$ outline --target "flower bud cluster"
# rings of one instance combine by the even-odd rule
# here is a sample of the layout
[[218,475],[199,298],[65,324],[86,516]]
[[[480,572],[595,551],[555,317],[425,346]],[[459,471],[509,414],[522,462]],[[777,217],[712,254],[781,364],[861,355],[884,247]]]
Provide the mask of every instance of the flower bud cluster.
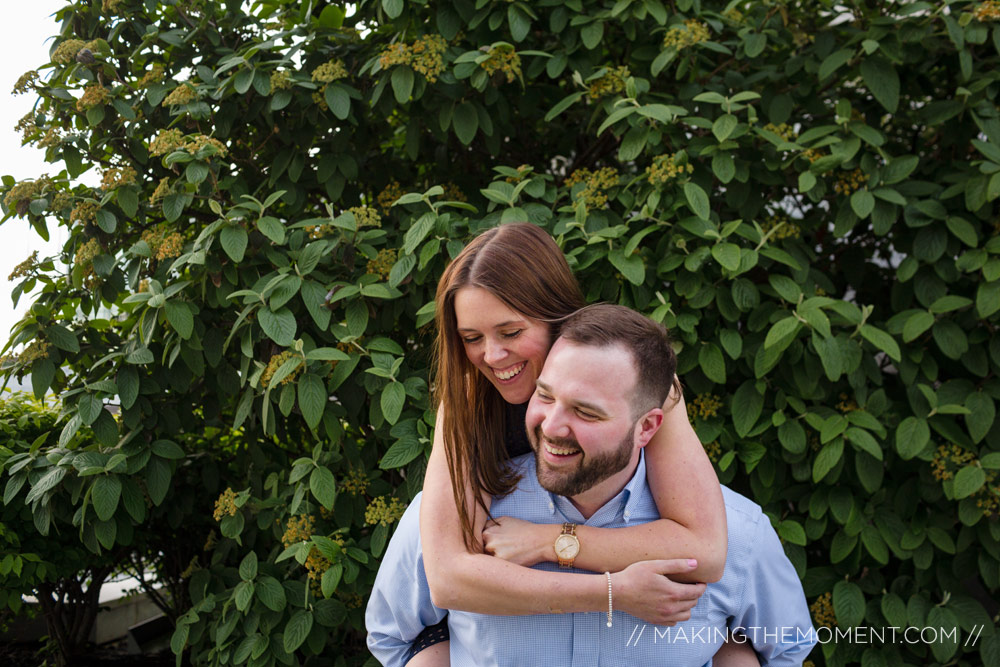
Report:
[[149,143],[149,151],[151,156],[158,156],[168,154],[183,147],[184,141],[182,132],[177,128],[164,130]]
[[[980,462],[974,453],[955,444],[938,446],[931,463],[932,475],[938,481],[952,480],[960,469],[970,466],[981,466]],[[997,472],[993,470],[984,470],[986,483],[970,496],[987,517],[997,516],[1000,512],[1000,487],[997,483]]]
[[111,98],[107,89],[103,86],[99,84],[93,84],[86,87],[82,96],[76,101],[76,110],[82,112],[92,108],[105,105],[109,103]]
[[[285,362],[298,356],[296,353],[290,350],[286,350],[271,357],[261,377],[261,383],[262,387],[268,387],[273,376],[281,367]],[[301,373],[303,369],[301,364],[278,383],[282,385],[294,382],[295,378]]]
[[171,192],[170,177],[163,177],[159,182],[150,197],[149,202],[151,205],[155,205],[167,196]]
[[785,123],[781,123],[776,125],[772,123],[768,123],[763,128],[763,129],[771,132],[788,142],[792,142],[797,138],[797,134],[789,124]]
[[56,48],[52,55],[52,61],[61,64],[68,64],[74,61],[81,50],[85,49],[92,51],[98,49],[98,40],[88,41],[77,39],[69,39],[60,43]]
[[777,213],[769,216],[761,223],[761,228],[764,234],[771,232],[771,230],[775,230],[770,237],[770,241],[778,241],[790,238],[801,238],[801,227],[797,224],[791,221],[787,215]]
[[238,510],[236,503],[236,494],[232,488],[228,488],[216,499],[213,516],[216,521],[220,521],[226,516],[235,516]]
[[228,152],[227,147],[219,140],[202,134],[194,135],[186,139],[179,129],[174,128],[163,131],[149,143],[150,156],[158,156],[168,154],[178,150],[184,150],[194,155],[207,146],[211,146],[215,149],[215,153],[221,157],[225,156]]
[[817,598],[810,606],[810,610],[817,626],[830,628],[838,626],[833,608],[831,592],[826,592]]
[[808,159],[810,163],[814,163],[823,156],[822,152],[816,149],[811,148],[804,151],[802,155]]
[[96,214],[100,207],[99,203],[86,201],[77,204],[72,210],[70,214],[70,224],[79,223],[84,226],[89,225],[93,225],[96,221]]
[[619,94],[625,90],[627,79],[631,76],[631,72],[627,66],[618,66],[614,68],[609,68],[605,74],[589,83],[588,92],[588,96],[593,100],[597,100],[605,96],[609,96]]
[[354,216],[357,228],[372,227],[381,228],[381,216],[375,208],[370,206],[362,205],[363,206],[352,207],[348,209]]
[[193,85],[187,82],[183,82],[175,88],[165,97],[161,103],[163,107],[184,105],[198,100],[198,94]]
[[346,78],[349,74],[343,63],[340,59],[335,59],[320,65],[313,70],[311,74],[311,78],[313,82],[324,83],[330,83],[339,79]]
[[491,78],[495,73],[499,72],[506,77],[506,81],[510,83],[522,77],[521,60],[514,47],[508,44],[499,44],[490,48],[488,52],[488,58],[480,63],[480,67],[484,69]]
[[724,11],[722,15],[724,19],[732,23],[737,24],[741,24],[744,20],[744,16],[742,12],[737,9],[738,8],[733,7]]
[[[22,216],[21,207],[22,203],[30,203],[30,201],[39,197],[52,183],[51,179],[44,175],[33,181],[24,181],[16,183],[7,193],[4,200],[4,205],[9,209],[13,207],[17,207],[17,214]],[[27,211],[27,205],[23,208]]]
[[376,199],[378,205],[383,215],[387,215],[389,212],[393,203],[401,197],[404,193],[402,186],[398,181],[392,181],[379,193]]
[[8,277],[8,281],[13,281],[18,278],[29,275],[38,265],[37,259],[38,255],[38,251],[36,250],[26,259],[17,265],[15,267]]
[[651,185],[658,186],[666,184],[680,176],[693,173],[695,167],[690,163],[679,163],[678,158],[676,154],[664,154],[655,158],[652,165],[648,166],[646,170],[647,175],[647,179]]
[[834,191],[843,195],[849,195],[866,185],[868,180],[868,175],[859,168],[855,168],[854,170],[846,174],[841,175],[834,184]]
[[163,260],[180,255],[183,247],[183,238],[181,234],[177,232],[170,232],[165,229],[149,229],[142,233],[141,240],[146,242],[154,256],[159,260]]
[[18,357],[18,361],[21,365],[25,366],[30,364],[37,360],[47,358],[51,345],[49,342],[40,339],[36,339],[24,349]]
[[447,41],[441,36],[432,34],[419,38],[410,44],[402,43],[391,44],[381,55],[379,62],[383,70],[395,65],[408,65],[415,71],[425,76],[428,82],[434,83],[444,68],[442,56],[447,47]]
[[988,0],[979,4],[973,12],[973,16],[977,21],[984,22],[995,21],[1000,19],[1000,3],[995,0]]
[[341,490],[355,496],[364,495],[367,490],[369,483],[368,477],[364,470],[355,468],[351,468],[340,484]]
[[196,154],[208,145],[214,148],[214,154],[223,157],[227,155],[228,149],[220,140],[201,134],[196,135],[192,135],[182,147],[190,153]]
[[37,70],[32,70],[21,75],[15,84],[12,93],[14,95],[19,95],[27,92],[35,88],[35,84],[39,77]]
[[154,64],[152,68],[144,74],[142,78],[137,83],[137,87],[142,88],[147,88],[153,84],[161,82],[165,77],[165,70],[163,66],[159,64]]
[[132,185],[136,183],[137,173],[131,166],[126,166],[122,167],[112,167],[104,171],[102,175],[102,189],[106,191],[113,190],[126,185]]
[[281,539],[282,543],[286,548],[309,539],[313,535],[315,518],[310,515],[300,515],[290,517],[286,525],[285,531]]
[[50,128],[45,131],[45,133],[37,142],[39,147],[46,148],[55,147],[61,145],[63,138],[57,128]]
[[839,396],[840,400],[836,406],[837,410],[844,414],[855,411],[860,409],[855,399],[842,392]]
[[397,253],[395,249],[388,248],[379,250],[375,259],[370,260],[367,264],[367,273],[377,275],[384,280],[388,278],[389,274],[397,259]]
[[372,501],[368,506],[366,510],[365,517],[366,524],[371,525],[375,525],[380,524],[384,526],[390,525],[401,518],[406,508],[399,499],[391,496],[387,504],[385,496],[379,496]]
[[198,556],[194,555],[190,560],[187,567],[179,575],[181,579],[187,579],[198,570],[202,569],[200,565]]
[[581,168],[576,170],[566,179],[565,184],[570,187],[580,183],[585,183],[585,187],[577,195],[577,199],[583,199],[588,209],[595,208],[600,208],[606,205],[608,199],[606,191],[616,186],[619,180],[619,174],[617,170],[611,167],[604,167],[594,172],[587,168]]
[[29,143],[38,130],[35,120],[35,116],[33,112],[30,112],[19,119],[18,123],[14,126],[14,130],[21,133],[22,137],[22,143]]
[[704,393],[696,396],[690,404],[688,404],[687,409],[689,420],[702,419],[702,420],[717,416],[719,408],[723,407],[719,395]]
[[442,197],[447,201],[452,201],[467,202],[468,198],[459,186],[453,182],[449,181],[443,185],[444,192]]
[[78,248],[74,257],[75,264],[81,266],[91,266],[94,258],[101,254],[102,249],[97,239],[92,238]]
[[718,463],[718,462],[722,455],[722,449],[720,445],[716,440],[712,442],[703,444],[706,454],[712,463]]
[[272,73],[270,80],[270,90],[272,94],[278,90],[286,90],[291,89],[294,85],[291,72],[287,70],[283,70]]
[[663,45],[666,48],[674,48],[680,51],[696,44],[710,39],[710,32],[705,24],[694,19],[689,19],[685,21],[683,26],[675,26],[668,29],[664,38]]

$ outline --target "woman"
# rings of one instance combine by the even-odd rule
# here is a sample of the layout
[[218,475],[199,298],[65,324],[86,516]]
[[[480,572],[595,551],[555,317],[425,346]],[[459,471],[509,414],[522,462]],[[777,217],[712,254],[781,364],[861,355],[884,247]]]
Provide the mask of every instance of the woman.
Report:
[[[436,606],[492,614],[527,614],[607,610],[606,579],[589,575],[546,572],[523,567],[544,560],[557,561],[553,545],[563,526],[506,521],[486,527],[491,496],[509,493],[518,481],[506,468],[507,459],[530,451],[523,425],[525,409],[560,320],[586,303],[559,247],[546,232],[532,224],[518,223],[490,229],[472,241],[449,265],[439,282],[436,296],[438,329],[436,391],[438,410],[434,444],[425,479],[421,512],[421,539],[427,577]],[[670,571],[673,581],[696,582],[719,580],[724,568],[726,545],[725,513],[719,484],[710,463],[690,425],[679,392],[677,404],[665,406],[665,424],[645,450],[649,482],[663,520],[622,529],[575,528],[581,547],[573,565],[590,571],[611,571],[616,600],[632,600],[634,613],[652,622],[674,622],[685,619],[704,587],[679,587],[642,560],[675,558],[691,559],[684,571]],[[441,643],[419,651],[410,664],[447,664],[447,648]],[[436,628],[419,638],[414,648],[422,649],[441,638],[446,628]],[[483,553],[484,538],[489,550],[500,558]]]

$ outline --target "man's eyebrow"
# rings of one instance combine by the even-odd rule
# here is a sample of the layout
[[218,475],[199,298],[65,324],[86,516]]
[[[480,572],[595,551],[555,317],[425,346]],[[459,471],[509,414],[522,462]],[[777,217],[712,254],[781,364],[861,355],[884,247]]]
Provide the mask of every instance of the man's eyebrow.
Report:
[[[605,410],[599,406],[585,401],[576,400],[572,402],[575,408],[576,407],[582,408],[603,417],[608,416]],[[552,388],[540,379],[536,379],[536,386],[540,389],[549,393],[553,393]]]
[[[522,325],[526,323],[522,320],[510,320],[499,323],[492,328],[497,329],[513,325]],[[457,330],[461,332],[472,331],[477,331],[477,329],[470,328],[466,328],[458,327]]]

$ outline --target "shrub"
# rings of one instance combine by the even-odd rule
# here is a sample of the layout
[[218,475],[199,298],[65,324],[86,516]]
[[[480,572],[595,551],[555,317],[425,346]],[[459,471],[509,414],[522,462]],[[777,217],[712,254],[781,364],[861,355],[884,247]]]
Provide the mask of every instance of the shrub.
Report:
[[[61,445],[90,425],[105,455],[125,457],[102,478],[161,486],[208,449],[223,458],[216,511],[221,535],[207,565],[188,579],[192,608],[179,618],[173,646],[203,664],[316,662],[333,649],[339,663],[364,661],[362,606],[397,511],[419,488],[433,422],[426,393],[433,289],[444,265],[479,229],[525,219],[547,228],[564,248],[590,300],[624,302],[673,328],[693,421],[723,479],[759,501],[777,526],[821,625],[959,628],[930,645],[827,644],[813,654],[817,663],[998,662],[995,595],[1000,584],[1000,525],[997,521],[1000,434],[994,417],[1000,349],[993,335],[1000,309],[998,49],[995,3],[729,3],[646,0],[361,2],[349,19],[337,5],[278,2],[122,2],[72,3],[58,14],[64,26],[46,77],[24,79],[41,101],[23,127],[27,141],[42,144],[58,175],[7,183],[5,210],[45,234],[48,223],[69,228],[62,273],[53,262],[27,262],[14,297],[41,288],[10,345],[32,344],[5,368],[61,395],[70,418]],[[94,165],[104,173],[100,188],[82,185],[78,176]],[[107,399],[121,403],[120,425],[99,407]],[[142,532],[143,521],[120,512],[114,516]]]

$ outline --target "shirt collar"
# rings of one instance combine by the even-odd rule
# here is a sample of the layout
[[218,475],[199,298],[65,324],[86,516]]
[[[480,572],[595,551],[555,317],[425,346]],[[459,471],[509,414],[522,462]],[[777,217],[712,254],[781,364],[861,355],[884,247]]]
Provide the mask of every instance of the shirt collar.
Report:
[[558,511],[568,522],[599,527],[621,520],[628,524],[634,508],[647,489],[644,452],[640,451],[639,461],[633,476],[621,491],[607,503],[596,511],[588,520],[584,520],[583,516],[568,498],[547,491],[550,498],[549,511],[554,516]]

